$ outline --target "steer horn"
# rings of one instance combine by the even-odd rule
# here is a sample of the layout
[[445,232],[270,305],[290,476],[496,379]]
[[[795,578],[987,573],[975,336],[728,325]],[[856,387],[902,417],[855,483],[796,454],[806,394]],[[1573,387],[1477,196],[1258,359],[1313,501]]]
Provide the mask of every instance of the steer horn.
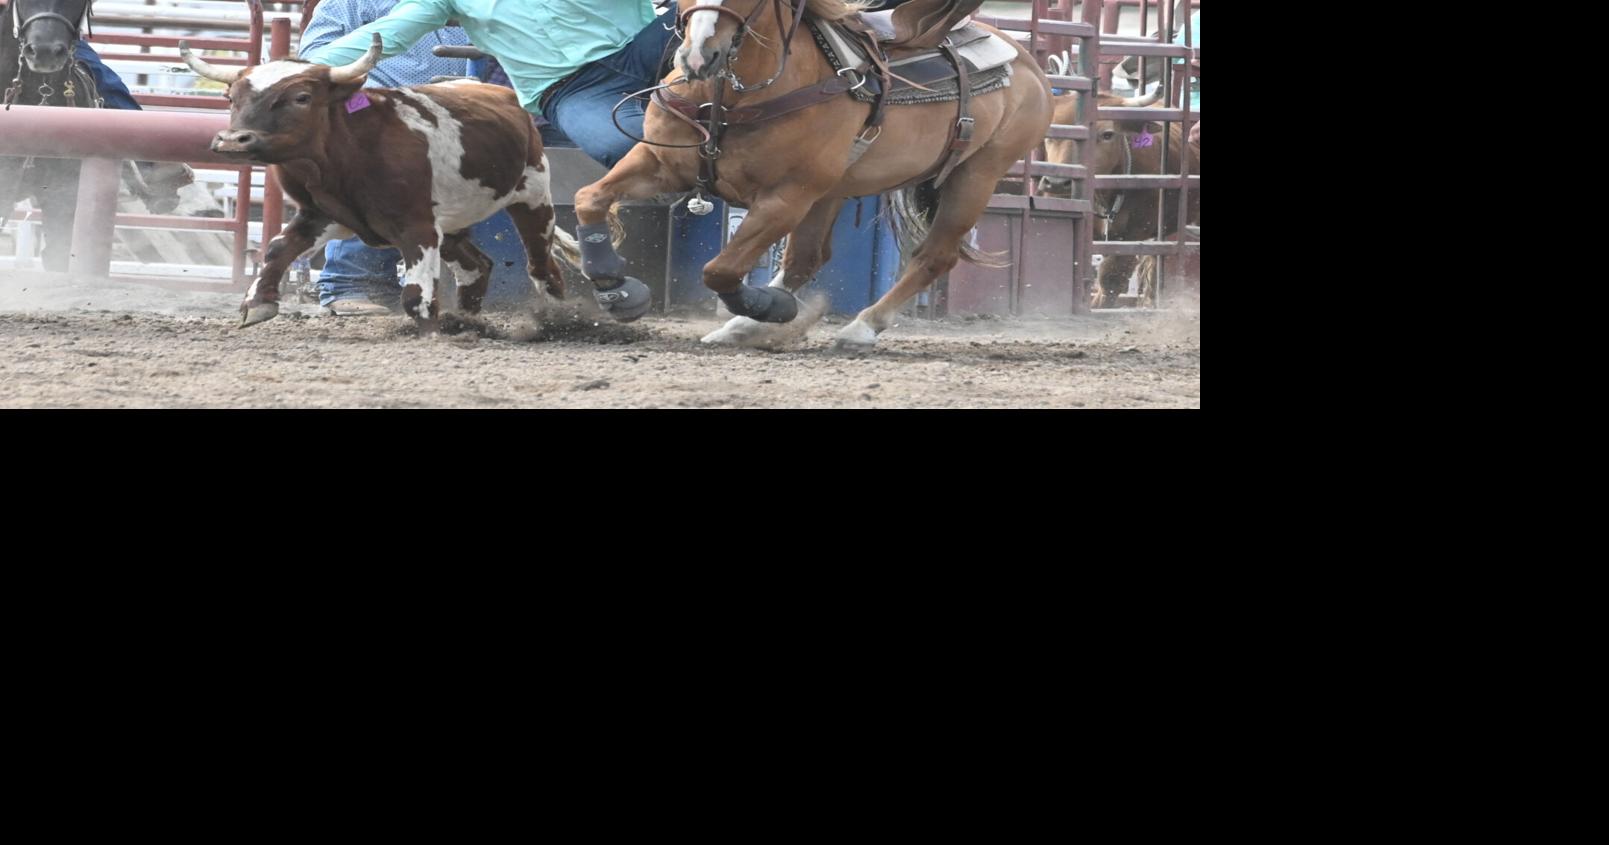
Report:
[[237,80],[245,69],[221,69],[207,63],[194,55],[191,51],[187,42],[182,40],[178,44],[181,57],[195,73],[207,79],[230,85]]
[[382,59],[383,47],[380,33],[374,33],[371,46],[364,55],[352,63],[330,68],[330,79],[332,83],[343,84],[354,82],[365,76]]
[[1124,100],[1122,104],[1124,107],[1137,108],[1148,107],[1159,101],[1162,97],[1162,91],[1159,85],[1151,94],[1139,97],[1128,98]]

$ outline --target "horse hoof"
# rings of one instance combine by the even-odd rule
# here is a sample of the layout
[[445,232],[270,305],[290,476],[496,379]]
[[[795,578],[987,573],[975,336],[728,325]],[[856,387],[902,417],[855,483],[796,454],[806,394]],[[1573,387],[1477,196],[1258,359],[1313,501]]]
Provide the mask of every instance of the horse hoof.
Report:
[[754,345],[763,340],[763,331],[765,324],[747,317],[738,316],[732,318],[720,328],[702,337],[701,342],[706,344],[748,346]]
[[643,282],[628,276],[621,284],[611,289],[595,291],[595,297],[599,305],[617,321],[623,323],[635,321],[644,315],[651,307],[651,291]]
[[274,301],[254,304],[243,304],[241,308],[242,322],[240,327],[244,328],[273,319],[279,312],[279,304]]
[[861,320],[857,319],[838,332],[832,347],[834,351],[841,352],[862,353],[871,351],[875,346],[878,333]]
[[768,349],[777,349],[804,339],[810,330],[821,318],[826,310],[828,303],[826,297],[814,297],[799,301],[799,307],[793,319],[785,323],[768,323],[741,316],[732,317],[725,325],[702,338],[701,342],[708,344],[732,345]]

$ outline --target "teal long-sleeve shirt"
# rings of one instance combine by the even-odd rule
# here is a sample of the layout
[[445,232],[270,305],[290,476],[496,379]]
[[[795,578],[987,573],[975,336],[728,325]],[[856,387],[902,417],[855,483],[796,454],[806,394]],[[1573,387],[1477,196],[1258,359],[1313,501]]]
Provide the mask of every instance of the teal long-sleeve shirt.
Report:
[[546,89],[581,66],[619,51],[656,18],[650,0],[400,0],[390,13],[303,57],[325,65],[348,64],[363,55],[372,43],[372,33],[380,33],[385,58],[401,54],[426,35],[456,18],[475,46],[498,59],[527,111],[538,113],[538,101]]

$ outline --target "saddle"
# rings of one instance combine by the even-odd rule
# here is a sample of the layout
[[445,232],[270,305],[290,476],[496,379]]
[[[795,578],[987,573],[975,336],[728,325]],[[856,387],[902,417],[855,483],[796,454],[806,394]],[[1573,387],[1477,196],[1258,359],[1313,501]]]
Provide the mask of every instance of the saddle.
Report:
[[[887,12],[863,13],[833,23],[808,19],[813,36],[836,71],[862,74],[865,83],[848,89],[852,97],[873,104],[867,130],[880,124],[884,106],[955,101],[957,105],[957,120],[952,129],[945,156],[916,182],[932,175],[935,187],[942,184],[970,147],[974,125],[969,109],[970,98],[1009,86],[1017,49],[1000,37],[970,22],[970,13],[982,5],[972,0],[915,0]],[[851,152],[851,164],[863,154],[871,141],[864,131]]]
[[[1018,55],[1012,45],[964,19],[947,33],[940,45],[932,48],[898,48],[885,51],[883,56],[891,75],[891,84],[885,95],[885,105],[895,105],[955,101],[959,96],[958,85],[961,69],[967,70],[970,96],[975,96],[1009,86],[1012,60]],[[814,37],[835,70],[873,65],[867,41],[855,37],[858,31],[852,23],[842,26],[807,19]],[[872,102],[881,93],[874,74],[870,82],[851,93],[862,102]],[[950,47],[966,67],[960,69],[945,52]]]
[[965,25],[970,16],[983,5],[983,0],[909,0],[894,9],[875,12],[862,12],[859,16],[875,33],[878,41],[886,43],[891,50],[922,50],[937,49],[947,33]]

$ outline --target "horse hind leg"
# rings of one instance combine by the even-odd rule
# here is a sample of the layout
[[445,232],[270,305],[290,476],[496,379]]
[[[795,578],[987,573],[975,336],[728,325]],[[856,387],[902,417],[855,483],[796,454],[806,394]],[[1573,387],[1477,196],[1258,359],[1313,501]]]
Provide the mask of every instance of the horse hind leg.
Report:
[[888,328],[903,305],[939,277],[953,268],[961,256],[962,241],[982,216],[993,194],[999,178],[1020,155],[991,144],[958,167],[940,189],[937,207],[928,234],[907,260],[905,271],[895,286],[874,304],[861,311],[853,321],[838,333],[833,348],[846,351],[864,351],[873,347],[879,334]]

